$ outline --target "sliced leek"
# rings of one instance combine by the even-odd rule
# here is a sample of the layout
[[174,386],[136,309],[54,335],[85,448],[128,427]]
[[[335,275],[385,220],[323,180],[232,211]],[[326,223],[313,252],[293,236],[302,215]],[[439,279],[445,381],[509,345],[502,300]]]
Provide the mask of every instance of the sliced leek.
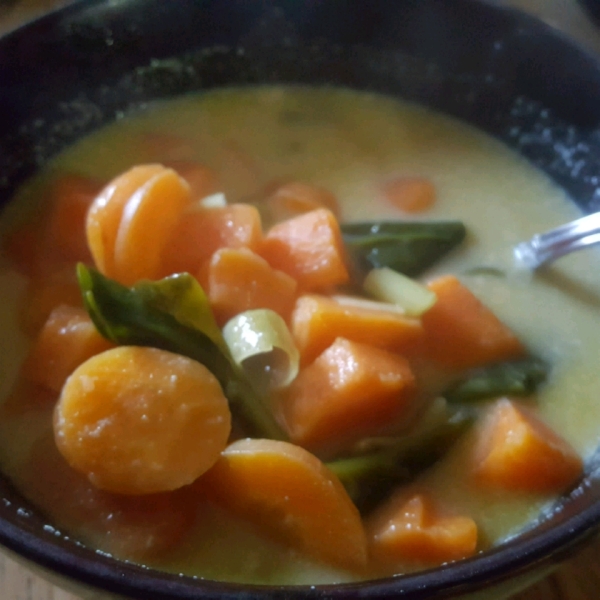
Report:
[[363,288],[368,294],[381,301],[394,304],[402,308],[408,316],[420,316],[432,307],[437,299],[436,295],[426,287],[413,279],[406,276],[387,267],[370,270],[363,283]]
[[259,385],[275,388],[285,387],[291,383],[298,374],[299,366],[299,353],[295,345],[291,334],[284,320],[274,311],[265,309],[247,311],[236,316],[227,323],[223,330],[223,336],[234,361],[241,366],[249,377]]

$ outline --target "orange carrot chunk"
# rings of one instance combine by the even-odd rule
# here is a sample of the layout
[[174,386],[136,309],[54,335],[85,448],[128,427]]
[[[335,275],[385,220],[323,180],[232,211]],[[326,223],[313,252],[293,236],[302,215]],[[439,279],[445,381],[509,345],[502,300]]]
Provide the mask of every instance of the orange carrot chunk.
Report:
[[395,498],[371,517],[367,530],[372,558],[379,566],[410,562],[432,566],[469,557],[475,553],[477,546],[477,525],[471,518],[460,516],[443,516],[434,508],[430,499],[420,493],[404,501],[399,506]]
[[393,206],[407,213],[417,213],[424,212],[431,208],[436,202],[436,190],[434,185],[429,179],[418,177],[402,177],[390,180],[383,184],[382,191],[384,198]]
[[333,343],[336,338],[341,337],[391,351],[402,352],[409,350],[421,340],[423,331],[420,321],[414,318],[406,317],[399,313],[374,310],[367,308],[342,304],[329,297],[317,295],[304,295],[297,300],[291,319],[291,330],[300,353],[302,365],[308,364]]
[[276,188],[267,200],[267,205],[271,218],[276,222],[285,220],[317,209],[324,208],[330,210],[339,219],[340,214],[339,204],[335,195],[327,189],[318,186],[295,181],[286,183]]
[[85,536],[82,541],[122,559],[135,560],[157,557],[172,549],[180,542],[193,524],[195,515],[195,504],[190,496],[183,491],[142,496],[124,496],[107,493],[96,488],[82,475],[72,469],[58,451],[52,435],[45,435],[33,446],[24,473],[22,485],[24,493],[61,528],[72,529]]
[[339,338],[310,365],[302,370],[283,395],[280,405],[283,419],[293,442],[314,449],[332,448],[378,432],[391,422],[396,422],[406,410],[415,390],[415,381],[407,361],[402,357],[371,346]]
[[576,482],[582,474],[583,466],[581,458],[568,442],[562,438],[527,409],[508,399],[504,398],[496,402],[479,430],[475,456],[475,476],[481,485],[517,491],[537,493],[560,493]]
[[216,173],[210,168],[198,162],[183,160],[164,161],[165,166],[174,170],[182,177],[186,180],[190,187],[191,191],[192,200],[200,200],[208,196],[219,192],[219,185]]
[[124,346],[112,349],[93,357],[78,367],[65,384],[55,411],[54,428],[58,448],[71,466],[88,477],[95,486],[110,492],[135,495],[174,490],[191,483],[212,466],[225,446],[230,432],[230,415],[227,401],[216,378],[201,364],[186,357],[153,348]]
[[205,208],[195,203],[191,208],[183,213],[163,253],[163,275],[181,272],[198,273],[214,253],[221,248],[237,248],[246,247],[253,251],[257,249],[262,236],[262,228],[260,215],[256,207],[246,204],[234,204],[221,208]]
[[225,448],[215,466],[200,479],[202,487],[213,501],[240,517],[249,520],[263,533],[320,561],[344,568],[357,569],[364,567],[367,558],[365,533],[359,514],[339,480],[314,456],[302,448],[286,442],[258,439],[243,439]]
[[58,393],[62,388],[68,376],[80,365],[93,356],[114,346],[101,336],[84,309],[65,305],[60,305],[51,312],[46,322],[42,328],[23,366],[23,375],[30,381]]
[[296,281],[288,275],[274,269],[262,258],[247,248],[223,248],[214,253],[210,261],[208,279],[209,298],[218,322],[223,324],[236,315],[247,310],[262,308],[271,309],[287,321],[293,307],[297,285]]
[[429,287],[437,296],[437,301],[432,308],[422,315],[422,323],[425,330],[427,353],[429,357],[446,367],[461,369],[476,367],[495,362],[517,358],[524,355],[525,349],[514,333],[505,325],[467,288],[455,276],[443,276],[429,283]]
[[260,253],[274,268],[285,272],[296,279],[303,290],[310,290],[343,284],[349,281],[349,276],[345,262],[346,258],[339,225],[333,213],[326,209],[318,209],[277,224],[269,230],[261,247]]
[[56,181],[51,192],[53,200],[49,219],[46,245],[53,253],[57,253],[66,260],[72,262],[90,262],[91,256],[86,237],[86,223],[87,213],[96,196],[100,191],[101,187],[97,182],[81,176],[73,175],[64,175]]

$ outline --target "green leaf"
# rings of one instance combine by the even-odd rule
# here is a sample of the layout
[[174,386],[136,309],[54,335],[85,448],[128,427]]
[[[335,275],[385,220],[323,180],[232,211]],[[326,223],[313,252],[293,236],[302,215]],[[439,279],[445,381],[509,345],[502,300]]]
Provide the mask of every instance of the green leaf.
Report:
[[450,402],[470,402],[505,396],[527,396],[533,394],[537,389],[547,378],[549,371],[548,365],[539,359],[530,357],[523,360],[501,363],[478,369],[471,372],[464,378],[452,386],[443,396]]
[[427,423],[412,434],[403,437],[372,440],[372,445],[377,446],[359,455],[327,462],[327,466],[337,475],[361,513],[366,515],[391,492],[394,487],[412,479],[439,460],[472,424],[475,417],[470,410],[461,409],[453,412],[446,409],[446,404],[443,399],[440,406],[434,406],[432,411],[437,413],[433,418],[427,417]]
[[351,223],[341,225],[344,242],[356,270],[361,277],[367,274],[371,269],[387,267],[411,277],[416,277],[439,260],[465,239],[466,231],[463,223],[454,221],[442,222],[402,222],[387,221],[383,222]]
[[[190,284],[188,276],[178,276],[157,282],[144,282],[130,288],[124,286],[81,264],[76,269],[85,307],[98,330],[103,336],[117,344],[155,347],[192,358],[207,367],[216,377],[229,401],[232,414],[243,422],[251,436],[285,440],[284,434],[269,411],[242,371],[232,361],[219,334],[219,340],[213,339],[212,318],[201,312],[208,310],[204,302],[204,293],[198,284]],[[206,331],[191,324],[206,324]]]

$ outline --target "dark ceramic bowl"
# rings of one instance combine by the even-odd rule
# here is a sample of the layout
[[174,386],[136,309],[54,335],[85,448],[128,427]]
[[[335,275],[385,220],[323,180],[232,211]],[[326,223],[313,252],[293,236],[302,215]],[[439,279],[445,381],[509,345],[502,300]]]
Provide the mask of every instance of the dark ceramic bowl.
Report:
[[[211,87],[281,82],[342,85],[390,94],[417,101],[470,122],[516,149],[566,189],[585,212],[600,207],[600,72],[598,62],[545,25],[521,13],[469,0],[124,0],[94,0],[74,4],[0,39],[0,202],[6,202],[17,185],[68,144],[127,110],[147,101]],[[545,572],[593,533],[600,522],[600,486],[592,459],[583,483],[560,503],[560,509],[515,540],[469,560],[413,575],[349,585],[306,587],[257,587],[218,583],[168,575],[110,559],[61,536],[15,492],[8,481],[0,479],[0,543],[16,557],[43,570],[53,580],[82,594],[95,590],[94,597],[168,600],[227,598],[300,600],[350,598],[369,600],[396,597],[409,599],[454,598],[485,593],[486,598],[506,596]]]

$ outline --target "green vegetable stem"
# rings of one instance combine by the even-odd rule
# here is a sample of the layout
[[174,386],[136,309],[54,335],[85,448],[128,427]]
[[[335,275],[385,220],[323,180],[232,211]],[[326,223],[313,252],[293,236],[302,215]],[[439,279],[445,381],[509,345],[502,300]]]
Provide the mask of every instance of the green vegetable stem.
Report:
[[549,368],[546,363],[534,357],[530,357],[517,361],[499,363],[473,371],[445,392],[444,397],[450,402],[470,402],[504,396],[527,396],[533,394],[542,383],[547,379]]
[[106,277],[95,270],[79,264],[77,268],[78,279],[85,307],[100,333],[106,338],[120,345],[150,346],[187,356],[201,363],[211,371],[220,383],[229,402],[232,414],[244,424],[246,432],[251,436],[275,439],[285,439],[285,435],[259,395],[249,382],[243,372],[232,360],[213,317],[204,292],[195,279],[190,274],[178,274],[156,282],[142,282],[130,288]]
[[338,477],[362,514],[367,514],[390,493],[395,486],[406,482],[438,461],[474,421],[474,414],[468,410],[458,410],[454,414],[432,426],[426,427],[411,435],[395,438],[388,438],[383,446],[360,455],[330,461],[326,464]]
[[411,277],[416,277],[439,260],[464,240],[466,233],[464,224],[456,221],[440,222],[402,222],[386,221],[384,222],[350,223],[341,225],[344,242],[358,275],[363,276],[373,269],[387,267]]

